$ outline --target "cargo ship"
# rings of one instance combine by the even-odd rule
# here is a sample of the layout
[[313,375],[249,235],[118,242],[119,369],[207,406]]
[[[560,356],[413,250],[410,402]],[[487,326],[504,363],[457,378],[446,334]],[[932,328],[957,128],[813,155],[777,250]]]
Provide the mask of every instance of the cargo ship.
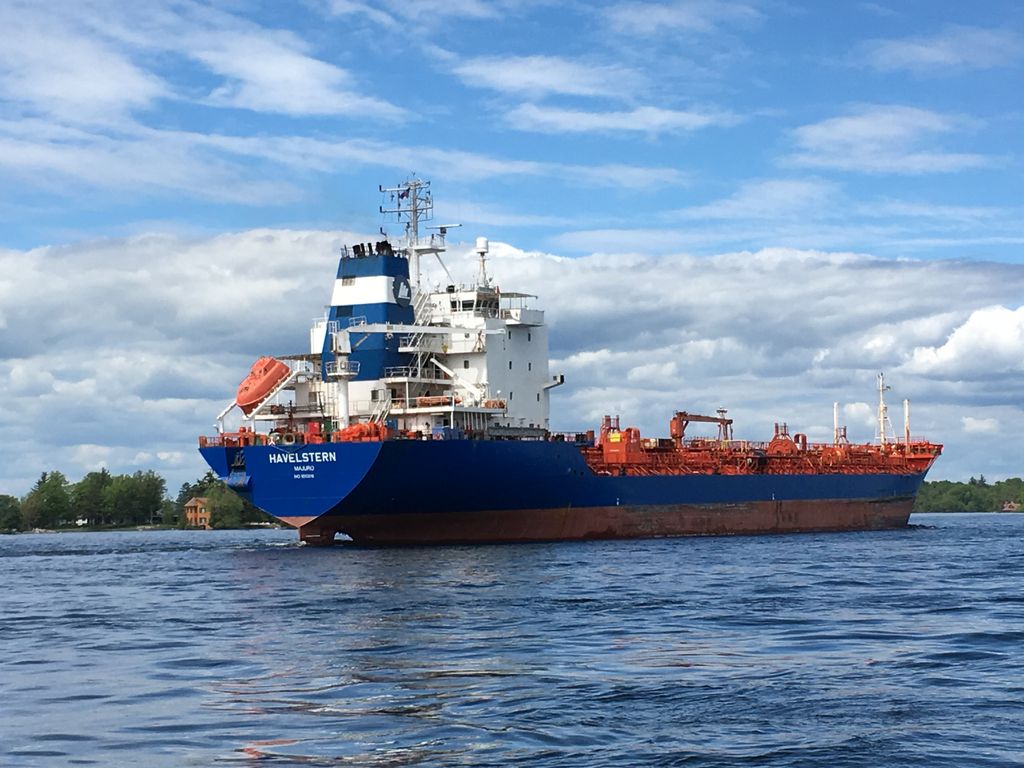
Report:
[[[904,401],[904,435],[893,435],[884,398],[888,385],[878,376],[878,441],[865,444],[850,443],[834,409],[833,441],[817,444],[779,422],[769,440],[737,440],[725,409],[708,416],[681,411],[667,415],[668,436],[648,438],[609,415],[594,429],[565,433],[550,430],[550,394],[565,378],[549,372],[547,327],[534,295],[501,289],[488,272],[489,242],[476,239],[477,274],[471,284],[457,284],[442,260],[449,225],[432,226],[433,200],[429,181],[412,178],[382,191],[381,213],[396,217],[402,237],[342,246],[328,310],[310,324],[308,352],[258,359],[216,421],[217,435],[199,437],[201,455],[228,486],[273,517],[297,529],[302,542],[329,545],[340,535],[364,545],[402,545],[885,529],[906,526],[918,487],[943,446],[910,435],[908,401]],[[422,260],[435,259],[448,281],[425,288]],[[697,437],[686,433],[696,423],[715,434]]]

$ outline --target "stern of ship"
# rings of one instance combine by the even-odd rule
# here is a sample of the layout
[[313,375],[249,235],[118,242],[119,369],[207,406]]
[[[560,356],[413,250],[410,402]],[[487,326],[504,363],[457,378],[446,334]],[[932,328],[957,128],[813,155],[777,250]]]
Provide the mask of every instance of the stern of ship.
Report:
[[301,540],[309,544],[324,545],[333,543],[338,528],[331,523],[331,515],[360,484],[369,473],[381,450],[382,442],[354,442],[288,446],[269,445],[227,446],[223,441],[208,437],[200,452],[213,471],[226,485],[260,509],[285,524],[297,529]]

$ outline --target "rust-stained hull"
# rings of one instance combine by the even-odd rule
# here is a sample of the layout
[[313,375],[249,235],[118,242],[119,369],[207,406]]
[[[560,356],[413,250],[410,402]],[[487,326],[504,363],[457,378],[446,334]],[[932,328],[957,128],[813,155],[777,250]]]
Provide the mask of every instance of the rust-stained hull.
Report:
[[732,504],[690,505],[615,506],[577,508],[506,510],[462,512],[404,513],[385,515],[370,514],[333,517],[312,521],[299,528],[300,538],[310,544],[331,544],[337,532],[344,534],[360,545],[406,545],[642,538],[701,535],[730,535],[892,529],[906,526],[914,501],[913,497],[870,500],[813,500],[761,501]]

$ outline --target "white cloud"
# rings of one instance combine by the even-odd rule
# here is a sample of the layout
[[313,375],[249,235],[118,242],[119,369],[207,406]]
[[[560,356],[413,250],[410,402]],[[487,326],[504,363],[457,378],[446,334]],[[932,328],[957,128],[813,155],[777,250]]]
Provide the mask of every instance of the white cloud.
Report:
[[[877,412],[876,408],[863,401],[857,401],[859,402],[847,403],[842,406],[842,411],[845,418],[849,422],[859,428],[857,431],[863,431],[864,428],[876,428],[877,422]],[[853,434],[854,430],[851,429],[849,434]]]
[[512,126],[520,130],[550,133],[641,133],[654,134],[693,131],[712,126],[731,126],[739,122],[738,118],[730,113],[670,110],[653,107],[639,107],[628,111],[592,112],[527,104],[523,104],[508,111],[506,115]]
[[33,113],[56,117],[72,124],[120,122],[130,111],[148,108],[157,99],[169,95],[169,89],[161,79],[137,66],[128,55],[98,35],[84,32],[61,13],[39,10],[46,7],[16,3],[0,6],[0,99],[19,105]]
[[554,56],[536,55],[513,57],[483,57],[466,60],[455,67],[454,71],[463,81],[472,86],[492,89],[503,93],[522,94],[536,97],[551,94],[583,96],[625,96],[635,91],[643,80],[635,71],[616,65],[589,64]]
[[0,121],[0,168],[18,175],[28,184],[68,192],[68,181],[90,188],[113,188],[126,192],[166,193],[170,191],[185,191],[200,199],[245,203],[288,202],[297,199],[297,190],[288,184],[259,178],[252,171],[214,151],[206,138],[183,133],[139,129],[132,135],[107,136],[99,133],[71,135],[66,131],[34,121]]
[[88,443],[73,446],[71,455],[74,462],[82,469],[86,472],[98,471],[103,468],[107,467],[112,450],[109,446]]
[[795,129],[793,135],[798,151],[787,158],[790,163],[803,167],[828,168],[867,173],[908,174],[947,173],[990,165],[992,159],[980,154],[947,152],[922,146],[930,136],[952,132],[965,125],[962,119],[915,107],[874,105],[862,107],[845,116],[831,118]]
[[894,217],[917,218],[974,223],[1011,216],[1019,218],[1019,214],[1008,209],[993,207],[944,205],[918,201],[883,199],[857,204],[857,212],[861,215],[871,217]]
[[328,4],[328,11],[331,15],[340,16],[363,16],[376,23],[389,28],[394,28],[398,26],[397,20],[390,14],[382,10],[375,4],[360,2],[353,0],[331,0]]
[[251,166],[254,160],[292,171],[330,173],[340,164],[388,168],[407,174],[410,167],[454,181],[473,181],[514,176],[557,178],[567,183],[638,189],[663,184],[679,184],[685,179],[681,171],[668,167],[651,167],[611,164],[590,166],[505,158],[460,150],[357,139],[334,141],[297,136],[251,137],[138,129],[133,135],[114,137],[77,132],[29,121],[0,121],[0,168],[16,174],[29,184],[67,192],[68,180],[89,188],[115,188],[124,192],[142,191],[154,195],[183,190],[200,199],[250,204],[287,203],[301,199],[302,192],[287,182],[272,180],[282,174],[260,173],[265,169]]
[[862,48],[860,54],[870,66],[882,71],[907,70],[923,74],[937,74],[948,70],[983,69],[1008,65],[1024,56],[1024,38],[1009,30],[949,25],[940,34],[910,38],[868,41]]
[[943,345],[917,347],[904,368],[909,371],[940,377],[973,379],[980,376],[1004,373],[1024,373],[1024,305],[1014,310],[1004,306],[991,306],[973,311],[967,319],[952,332]]
[[350,0],[329,0],[329,11],[336,15],[347,15],[360,14],[386,26],[395,26],[398,19],[424,24],[436,24],[452,18],[461,18],[477,20],[499,18],[508,3],[479,0],[381,0],[372,4]]
[[733,2],[726,0],[677,0],[669,3],[630,2],[615,4],[605,11],[606,20],[614,30],[622,34],[645,36],[675,32],[696,33],[704,34],[716,31],[725,25],[754,22],[761,18],[761,14],[753,2]]
[[194,84],[173,86],[139,64],[159,52],[169,63],[186,59],[199,63],[223,81],[209,90],[206,104],[290,115],[331,115],[396,119],[404,116],[404,110],[381,99],[360,94],[351,73],[314,56],[305,41],[291,32],[268,29],[237,15],[197,5],[156,2],[142,7],[116,3],[106,8],[87,3],[53,6],[15,2],[12,8],[0,8],[0,96],[72,124],[101,123],[131,128],[127,113],[151,107],[158,98],[190,100],[199,92]]
[[988,434],[999,432],[999,421],[995,418],[978,418],[969,416],[961,417],[961,422],[964,432]]
[[836,185],[826,181],[803,179],[771,179],[746,182],[730,197],[703,205],[691,207],[680,212],[685,218],[702,219],[776,219],[784,216],[805,215],[823,210],[836,194]]
[[619,252],[627,253],[676,251],[685,247],[689,242],[681,230],[660,228],[627,229],[611,228],[594,229],[570,231],[556,235],[551,241],[554,247],[576,252],[596,252],[600,253]]
[[24,362],[14,362],[10,367],[8,374],[9,391],[14,394],[35,396],[54,391],[54,376],[39,363],[31,364]]
[[361,119],[370,116],[397,120],[406,112],[388,102],[356,93],[353,77],[343,69],[308,55],[302,42],[289,33],[274,33],[261,30],[257,32],[219,32],[197,35],[187,48],[189,56],[203,63],[213,72],[226,78],[226,83],[214,89],[209,98],[210,102],[217,105],[293,115],[347,115]]

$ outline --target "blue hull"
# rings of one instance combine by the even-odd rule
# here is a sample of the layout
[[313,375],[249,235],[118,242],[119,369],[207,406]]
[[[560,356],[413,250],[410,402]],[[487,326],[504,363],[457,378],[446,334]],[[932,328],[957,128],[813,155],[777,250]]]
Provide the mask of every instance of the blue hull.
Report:
[[520,540],[803,530],[844,530],[904,526],[924,474],[706,475],[635,477],[598,476],[590,470],[579,450],[570,443],[484,440],[400,441],[307,445],[289,449],[277,446],[200,449],[214,471],[256,506],[298,528],[307,541],[341,532],[360,540],[387,543]]

